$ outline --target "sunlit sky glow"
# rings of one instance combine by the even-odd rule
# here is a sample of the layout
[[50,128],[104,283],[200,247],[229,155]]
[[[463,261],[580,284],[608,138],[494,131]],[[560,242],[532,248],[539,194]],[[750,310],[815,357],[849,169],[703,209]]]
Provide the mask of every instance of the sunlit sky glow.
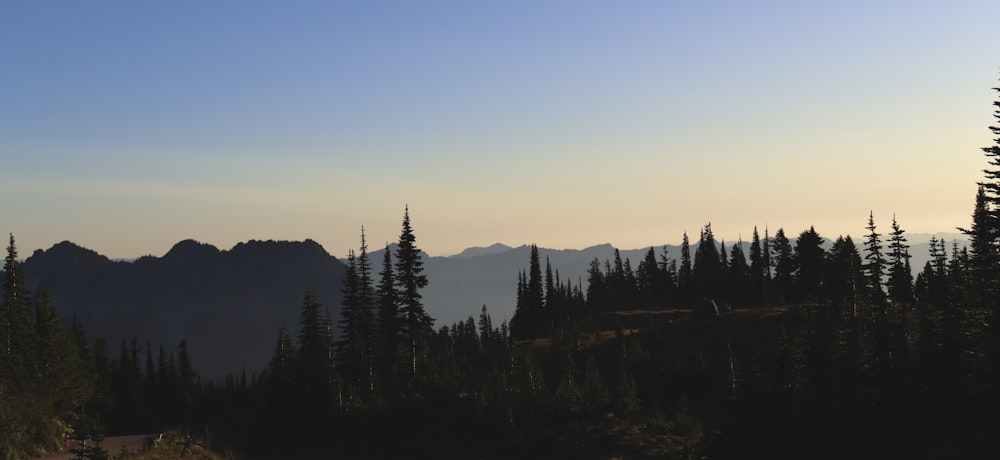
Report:
[[530,1],[490,2],[6,2],[0,11],[0,231],[13,232],[24,255],[67,239],[115,258],[164,254],[176,241],[191,238],[225,248],[250,239],[316,240],[338,257],[357,244],[362,224],[373,247],[397,239],[404,206],[409,204],[419,246],[433,255],[450,255],[470,246],[535,243],[551,248],[579,248],[606,242],[626,249],[677,242],[710,221],[718,238],[748,240],[755,225],[796,234],[812,225],[824,236],[861,235],[870,209],[883,229],[894,214],[908,232],[938,232],[969,224],[977,179],[986,163],[980,148],[991,144],[992,105],[1000,71],[1000,2],[652,2]]

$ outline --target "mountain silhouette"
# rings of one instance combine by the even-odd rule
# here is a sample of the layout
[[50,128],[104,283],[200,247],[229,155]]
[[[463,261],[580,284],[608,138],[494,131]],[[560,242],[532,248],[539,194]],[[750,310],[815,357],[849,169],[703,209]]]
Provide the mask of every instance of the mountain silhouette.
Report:
[[110,356],[117,356],[120,341],[136,338],[143,348],[149,341],[155,357],[161,345],[169,351],[185,338],[196,370],[203,377],[214,379],[245,368],[248,373],[262,371],[272,355],[280,326],[286,323],[293,337],[297,335],[299,312],[306,290],[310,288],[335,319],[339,314],[344,266],[315,242],[253,241],[238,244],[228,251],[191,240],[176,243],[163,257],[146,256],[132,261],[113,261],[93,251],[68,242],[59,243],[47,250],[38,250],[23,262],[26,284],[32,291],[43,283],[65,320],[75,316],[83,325],[90,340],[99,337],[108,339]]
[[[516,301],[516,291],[518,272],[528,269],[530,246],[511,247],[498,243],[485,248],[475,246],[450,257],[429,257],[424,253],[425,270],[429,283],[422,293],[426,310],[435,320],[438,327],[467,319],[470,315],[477,318],[482,306],[486,304],[495,324],[512,318]],[[591,261],[597,258],[602,267],[605,261],[613,261],[615,246],[605,243],[581,249],[562,249],[538,248],[543,270],[548,257],[554,271],[558,273],[562,282],[570,281],[586,290],[587,274]],[[933,236],[946,241],[949,254],[954,240],[964,247],[968,242],[966,235],[951,233],[930,234],[915,233],[907,234],[914,277],[929,259],[928,240]],[[634,270],[642,260],[650,247],[620,250],[621,258],[630,260]],[[653,245],[658,261],[665,249],[667,257],[679,262],[681,255],[680,245],[661,245]],[[370,254],[373,273],[380,272],[383,248]],[[859,251],[864,257],[863,236],[860,232],[852,237]],[[836,236],[823,235],[825,248],[829,249]],[[693,257],[699,243],[696,237],[691,243],[690,252]],[[750,241],[742,241],[743,252],[749,257]],[[736,241],[726,241],[727,254]],[[793,247],[797,233],[791,237]]]
[[[273,353],[279,326],[287,323],[291,336],[297,336],[299,309],[306,289],[311,288],[336,321],[340,310],[340,296],[345,266],[315,242],[255,241],[240,243],[226,251],[190,239],[178,243],[162,257],[147,256],[131,261],[114,261],[93,251],[65,241],[45,251],[38,250],[24,262],[27,285],[32,291],[42,282],[67,321],[73,314],[83,323],[89,338],[105,337],[109,342],[111,356],[117,356],[120,340],[138,338],[143,347],[148,339],[156,352],[159,346],[173,347],[186,338],[198,373],[212,379],[245,366],[248,373],[262,370]],[[513,317],[518,273],[528,268],[530,246],[511,247],[498,243],[491,246],[470,248],[451,257],[431,257],[422,252],[429,284],[422,292],[425,307],[439,327],[477,315],[485,303],[496,323]],[[602,264],[613,259],[615,247],[608,243],[581,249],[538,249],[543,266],[547,257],[563,282],[570,281],[586,290],[587,270],[595,257]],[[927,250],[930,234],[908,234],[914,276],[929,258]],[[621,250],[622,259],[629,259],[636,268],[649,248]],[[668,258],[680,259],[680,247],[675,245],[653,246],[658,258],[666,248]],[[946,242],[950,254],[952,241],[967,244],[964,234],[935,234]],[[369,254],[373,273],[380,272],[383,248]],[[863,238],[855,236],[855,245],[863,252]],[[743,241],[745,254],[749,254],[749,242]],[[695,240],[690,247],[693,255],[698,245]],[[832,238],[824,237],[828,248]]]

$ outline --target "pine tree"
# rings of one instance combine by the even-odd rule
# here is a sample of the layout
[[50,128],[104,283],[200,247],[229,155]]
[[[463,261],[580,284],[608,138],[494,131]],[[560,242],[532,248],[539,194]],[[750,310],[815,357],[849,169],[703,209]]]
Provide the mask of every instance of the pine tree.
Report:
[[866,262],[864,268],[866,276],[866,288],[869,300],[873,305],[884,305],[886,299],[882,280],[885,273],[886,262],[882,252],[880,234],[876,232],[876,228],[871,211],[866,229],[870,232],[866,235],[865,248],[866,252],[865,257]]
[[543,336],[550,331],[546,326],[548,322],[544,307],[544,297],[543,284],[538,249],[536,245],[532,244],[530,249],[529,266],[526,288],[526,300],[529,311],[533,312],[532,316],[535,322],[531,325],[533,337]]
[[511,321],[511,334],[513,338],[520,339],[530,338],[534,336],[534,330],[535,316],[536,312],[529,310],[527,298],[526,276],[523,270],[518,273],[518,281],[516,293],[516,298],[515,311]]
[[357,337],[359,341],[357,345],[359,364],[358,372],[360,377],[359,388],[370,394],[374,391],[375,380],[374,363],[374,352],[376,337],[376,330],[374,306],[375,302],[375,294],[371,276],[371,268],[368,256],[364,226],[361,230],[361,243],[356,261],[357,293]]
[[970,258],[969,275],[973,284],[977,287],[968,291],[972,297],[967,300],[978,304],[987,303],[995,306],[1000,294],[1000,281],[997,276],[1000,265],[1000,253],[998,253],[996,221],[997,217],[991,206],[995,206],[988,195],[986,184],[981,184],[978,188],[972,220],[972,226],[968,229],[958,229],[970,237]]
[[[189,426],[194,422],[198,384],[198,378],[192,363],[186,340],[181,340],[178,345],[177,362],[177,379],[178,393],[180,404],[179,410],[180,414],[180,420],[182,424]],[[134,362],[133,364],[137,370],[138,363]]]
[[420,252],[415,243],[415,238],[411,224],[407,205],[405,210],[401,233],[396,254],[396,267],[397,294],[401,307],[401,312],[404,318],[404,332],[409,351],[411,366],[411,376],[416,377],[418,365],[418,357],[426,345],[432,331],[433,320],[426,312],[423,305],[420,290],[428,285],[427,277],[423,272],[423,263]]
[[648,305],[654,304],[660,300],[660,295],[663,290],[661,286],[663,278],[659,265],[657,261],[654,248],[650,247],[636,270],[637,288],[637,293],[639,298]]
[[888,292],[893,301],[907,305],[913,302],[913,294],[912,275],[910,271],[907,240],[904,235],[905,231],[898,225],[895,215],[893,217],[889,242],[889,277]]
[[[348,254],[342,290],[342,299],[341,317],[338,323],[340,330],[340,339],[335,343],[340,364],[341,376],[348,385],[352,385],[355,390],[364,386],[362,382],[364,363],[363,349],[365,349],[363,329],[363,316],[360,295],[357,256],[352,248]],[[303,322],[308,319],[315,334],[320,326],[320,313],[317,305],[314,311],[309,312],[309,318],[303,317]]]
[[[972,248],[971,259],[974,282],[987,282],[980,288],[985,301],[995,308],[1000,304],[1000,275],[1000,204],[1000,123],[989,127],[990,131],[995,136],[993,145],[982,148],[988,161],[989,168],[984,169],[985,180],[979,184],[983,203],[979,203],[981,197],[977,196],[976,212],[973,217],[973,231],[971,244]],[[996,120],[1000,122],[1000,97],[993,102],[995,109],[993,115]],[[1000,86],[992,89],[1000,94]]]
[[[301,421],[301,411],[299,405],[300,389],[295,387],[295,358],[297,354],[286,324],[282,324],[278,332],[278,336],[274,352],[262,379],[266,382],[267,398],[266,404],[267,410],[265,420],[267,432],[273,435],[288,436],[298,431]],[[164,360],[164,352],[161,346],[160,355],[160,364],[161,388],[166,388],[169,383],[162,382],[164,378],[170,374],[168,367],[173,367]]]
[[329,374],[332,368],[330,351],[332,339],[328,319],[323,316],[322,307],[311,290],[307,289],[303,299],[300,315],[299,345],[295,362],[295,379],[297,383],[300,409],[304,417],[304,426],[310,429],[320,429],[326,424],[326,415],[331,411],[333,390],[332,385],[333,377]]
[[730,265],[728,257],[729,253],[724,239],[722,239],[719,246],[719,251],[718,251],[720,259],[719,266],[719,281],[715,296],[719,297],[728,301],[732,299],[732,294],[730,281]]
[[742,247],[742,241],[739,241],[732,246],[730,257],[729,289],[731,298],[734,302],[744,303],[748,301],[748,288],[750,276],[750,269],[748,266],[745,254]]
[[765,271],[761,243],[757,228],[755,225],[753,232],[750,248],[750,263],[748,280],[750,292],[748,298],[751,303],[758,306],[762,305],[764,298],[763,291],[764,275]]
[[795,265],[796,269],[795,276],[799,300],[813,302],[818,301],[823,292],[823,285],[826,255],[822,247],[824,241],[812,226],[810,229],[802,232],[797,239],[795,247]]
[[31,368],[32,329],[31,304],[25,284],[21,263],[17,260],[18,254],[14,238],[11,233],[4,265],[4,275],[3,286],[4,296],[0,311],[0,356],[0,383],[6,381],[15,388],[26,389],[31,383]]
[[826,296],[836,304],[849,307],[854,315],[857,315],[856,307],[858,288],[864,286],[864,280],[861,271],[862,264],[859,252],[850,236],[845,237],[841,236],[835,240],[828,255],[828,259],[825,284]]
[[721,260],[717,245],[709,222],[701,231],[699,242],[695,255],[692,276],[697,295],[703,297],[711,297],[717,294],[722,275]]
[[791,244],[781,227],[776,232],[773,243],[774,245],[772,262],[774,267],[774,275],[773,279],[776,292],[776,296],[779,304],[785,302],[793,294],[794,286],[794,278],[795,262]]
[[563,313],[560,309],[560,296],[556,288],[556,282],[549,258],[547,255],[544,282],[544,320],[543,322],[550,331],[563,321]]
[[381,336],[379,347],[379,365],[381,376],[381,383],[386,387],[385,394],[395,394],[395,382],[397,359],[400,349],[400,342],[402,335],[402,324],[399,311],[399,304],[397,296],[390,248],[387,242],[383,256],[382,266],[376,291],[378,302],[378,331]]
[[[591,312],[604,310],[607,305],[607,299],[609,295],[608,281],[602,273],[599,260],[595,257],[591,262],[588,271],[588,276],[587,280],[588,284],[586,297],[587,307]],[[520,296],[518,304],[520,305]]]
[[689,239],[686,232],[684,232],[681,247],[681,260],[680,267],[678,271],[678,289],[683,297],[688,297],[692,296],[693,274],[692,260],[690,252]]
[[493,332],[492,321],[487,309],[486,304],[483,304],[481,311],[478,326],[480,341],[483,349],[487,349],[492,346],[493,338]]
[[929,245],[929,254],[931,258],[924,270],[924,279],[926,283],[926,290],[925,297],[920,300],[925,304],[929,304],[938,306],[942,306],[947,298],[947,253],[944,240],[932,236]]

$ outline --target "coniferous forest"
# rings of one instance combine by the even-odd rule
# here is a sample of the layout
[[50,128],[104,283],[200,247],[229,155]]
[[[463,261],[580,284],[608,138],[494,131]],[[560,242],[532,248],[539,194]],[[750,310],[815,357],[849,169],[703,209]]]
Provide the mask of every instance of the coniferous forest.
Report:
[[[494,321],[487,306],[471,306],[468,320],[435,328],[420,294],[428,282],[407,208],[397,245],[386,248],[377,274],[362,229],[358,248],[349,252],[340,314],[333,317],[308,289],[303,292],[298,329],[274,324],[273,355],[266,369],[241,370],[215,382],[197,376],[186,342],[155,347],[142,339],[90,338],[75,318],[60,318],[44,287],[27,293],[15,239],[11,235],[3,268],[3,300],[0,330],[0,459],[16,459],[59,450],[72,439],[171,431],[198,437],[217,451],[236,458],[426,458],[993,458],[1000,449],[1000,160],[1000,98],[995,103],[994,145],[983,148],[989,166],[973,197],[967,247],[932,238],[928,264],[911,268],[904,216],[883,217],[859,209],[859,238],[822,236],[818,230],[753,229],[751,243],[718,241],[707,223],[692,242],[685,233],[678,258],[650,248],[643,260],[592,260],[586,280],[562,280],[534,246],[516,280],[516,312],[510,321]],[[79,450],[80,458],[103,458],[108,452]]]

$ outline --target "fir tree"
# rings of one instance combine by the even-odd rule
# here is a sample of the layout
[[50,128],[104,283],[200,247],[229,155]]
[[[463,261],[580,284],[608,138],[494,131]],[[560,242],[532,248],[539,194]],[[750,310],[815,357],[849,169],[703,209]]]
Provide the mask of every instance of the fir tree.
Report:
[[749,299],[747,294],[750,276],[750,269],[748,266],[745,254],[742,247],[742,241],[739,241],[732,246],[730,257],[729,289],[731,298],[734,302],[745,303]]
[[371,268],[368,256],[364,226],[361,230],[361,243],[356,261],[357,293],[357,337],[359,341],[358,346],[360,381],[359,389],[363,389],[368,393],[373,392],[375,383],[374,360],[374,352],[376,337],[376,330],[374,306],[375,302],[375,294],[371,276]]
[[18,253],[14,238],[11,233],[4,265],[3,289],[4,293],[3,303],[0,307],[0,352],[0,383],[5,379],[16,388],[27,388],[30,384],[30,373],[31,359],[29,354],[32,347],[32,323],[30,301],[24,280],[21,264],[18,260]]
[[692,276],[697,295],[704,297],[710,297],[717,294],[722,273],[721,260],[717,245],[712,232],[711,225],[709,222],[702,230],[700,235],[699,244],[696,250]]
[[526,288],[526,300],[528,310],[532,312],[531,316],[534,321],[531,326],[533,338],[544,335],[549,331],[546,327],[547,319],[544,309],[544,297],[543,284],[538,249],[536,245],[532,244],[530,249],[529,266]]
[[[303,426],[310,430],[320,429],[325,426],[327,414],[331,411],[333,390],[331,383],[334,377],[329,373],[332,368],[330,351],[332,339],[328,319],[323,316],[322,307],[311,290],[307,289],[303,299],[300,315],[299,345],[295,362],[295,379],[298,385],[299,406],[303,416]],[[364,378],[363,374],[357,378]]]
[[968,229],[958,229],[970,237],[969,274],[971,281],[976,287],[968,292],[973,296],[967,300],[976,303],[988,303],[994,306],[1000,293],[1000,281],[997,276],[1000,265],[1000,255],[997,251],[997,238],[998,231],[996,227],[997,217],[991,206],[996,206],[987,193],[986,184],[981,184],[978,188],[972,220],[972,226]]
[[663,281],[663,276],[661,272],[660,266],[657,261],[654,248],[650,247],[636,270],[637,290],[638,297],[647,304],[654,304],[660,297],[663,290],[661,286]]
[[689,244],[689,239],[686,232],[684,232],[681,247],[681,260],[680,267],[678,271],[678,288],[683,296],[690,296],[694,293],[691,292],[693,281],[693,270]]
[[774,246],[773,252],[774,256],[772,259],[774,270],[774,286],[776,290],[776,296],[779,302],[784,302],[788,300],[788,296],[792,295],[794,286],[794,278],[795,262],[792,247],[782,228],[778,228],[773,242]]
[[892,222],[889,243],[889,277],[888,292],[893,301],[907,305],[912,302],[913,296],[912,275],[910,271],[907,240],[904,236],[905,232],[898,224],[894,214]]
[[797,239],[795,247],[795,277],[799,300],[813,302],[818,301],[823,292],[823,285],[826,255],[822,247],[824,241],[812,226],[810,229],[802,232]]
[[877,233],[872,213],[870,212],[867,228],[868,232],[865,243],[865,258],[866,262],[864,268],[866,276],[866,288],[869,300],[874,305],[883,305],[885,302],[885,293],[883,290],[883,277],[885,273],[886,262],[882,252],[881,240],[880,238],[881,234]]
[[[973,276],[978,283],[986,280],[987,284],[981,287],[986,301],[994,308],[998,305],[1000,292],[1000,240],[1000,123],[988,128],[994,137],[993,145],[982,148],[988,161],[989,167],[983,170],[986,179],[979,184],[981,198],[977,196],[976,212],[973,216],[972,241],[971,261],[973,266]],[[993,102],[994,108],[993,117],[1000,122],[1000,97]],[[992,89],[1000,94],[1000,86]]]
[[757,228],[755,225],[753,232],[752,238],[750,246],[749,275],[748,280],[750,292],[748,299],[751,303],[759,306],[763,304],[763,300],[764,264],[761,243]]
[[382,384],[386,386],[386,393],[395,393],[394,386],[396,371],[397,357],[400,350],[400,342],[402,335],[402,323],[400,317],[398,299],[396,293],[396,284],[390,248],[387,242],[383,256],[382,269],[379,275],[379,280],[376,290],[378,305],[378,332],[381,336],[379,347],[379,363]]
[[[608,282],[601,270],[599,259],[595,258],[590,263],[587,280],[588,284],[586,298],[587,306],[590,311],[600,311],[605,309],[609,295]],[[520,299],[518,303],[520,306]]]
[[404,318],[404,329],[405,339],[408,345],[412,376],[416,377],[418,365],[418,358],[432,332],[433,319],[426,312],[423,305],[420,290],[427,286],[428,282],[427,278],[423,271],[423,263],[420,252],[415,243],[416,241],[411,224],[407,205],[405,210],[401,233],[396,254],[396,266],[397,295],[401,306],[401,312]]
[[850,307],[853,315],[857,314],[856,307],[858,288],[864,286],[864,280],[861,271],[862,264],[859,252],[850,236],[845,237],[841,236],[835,240],[828,255],[825,289],[827,297],[837,304]]

